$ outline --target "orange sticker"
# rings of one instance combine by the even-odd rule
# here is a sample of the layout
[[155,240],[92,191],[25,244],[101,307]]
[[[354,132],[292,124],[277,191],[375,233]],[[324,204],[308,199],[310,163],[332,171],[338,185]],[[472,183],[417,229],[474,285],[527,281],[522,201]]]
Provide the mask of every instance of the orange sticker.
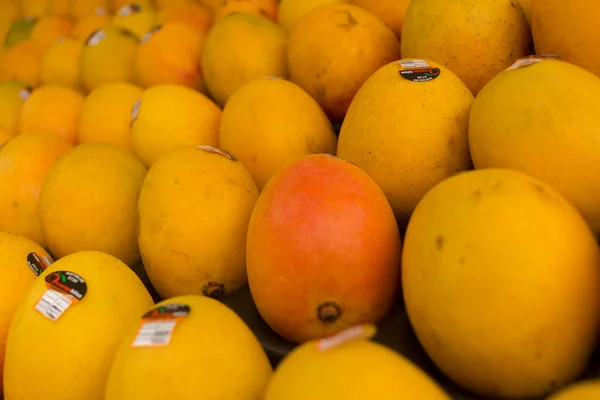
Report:
[[360,339],[371,339],[377,334],[377,329],[375,325],[371,324],[362,324],[345,330],[329,337],[321,339],[316,342],[316,345],[319,351],[326,351],[339,346],[350,341]]
[[516,69],[521,68],[534,64],[538,63],[545,60],[554,60],[558,59],[558,55],[546,54],[542,54],[540,55],[533,55],[526,57],[521,58],[515,61],[511,66],[506,69],[508,71]]
[[167,346],[171,341],[175,328],[180,321],[189,315],[190,311],[190,307],[185,304],[175,303],[173,304],[168,304],[157,307],[148,312],[143,316],[137,333],[132,343],[132,347],[156,347]]
[[83,278],[77,274],[69,271],[55,271],[46,276],[45,280],[47,289],[34,308],[50,320],[55,321],[70,307],[84,298],[87,292],[87,284]]

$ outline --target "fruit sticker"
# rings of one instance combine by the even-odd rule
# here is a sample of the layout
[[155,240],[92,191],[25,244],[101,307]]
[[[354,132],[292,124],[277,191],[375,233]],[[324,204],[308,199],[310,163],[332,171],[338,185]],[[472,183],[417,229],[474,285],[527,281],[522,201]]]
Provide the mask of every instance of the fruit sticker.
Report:
[[506,69],[508,71],[524,67],[541,62],[541,61],[548,60],[558,59],[558,55],[548,54],[542,54],[540,55],[534,55],[518,59],[515,63]]
[[21,89],[18,94],[20,98],[24,101],[26,101],[29,97],[31,95],[32,89],[28,88],[24,88],[26,89]]
[[362,324],[345,330],[339,333],[329,337],[321,339],[316,342],[316,345],[319,351],[326,351],[339,346],[350,341],[360,339],[371,339],[376,335],[377,329],[375,325],[371,324]]
[[95,15],[101,16],[108,15],[108,11],[104,8],[96,8],[94,12]]
[[201,145],[203,146],[198,146],[196,147],[207,152],[218,154],[227,158],[232,161],[238,161],[236,157],[233,154],[226,150],[215,148],[216,147]]
[[400,66],[400,75],[405,79],[414,82],[427,82],[435,79],[441,74],[441,70],[438,68],[431,67],[426,61],[422,60],[402,60],[398,62]]
[[28,254],[27,259],[27,263],[29,267],[34,273],[37,276],[41,275],[54,261],[48,256],[41,256],[34,252]]
[[85,296],[87,292],[87,284],[83,278],[75,273],[67,271],[56,271],[51,273],[45,278],[47,289],[41,298],[35,306],[35,309],[50,320],[55,321],[72,305],[82,300]]
[[106,33],[104,31],[100,30],[96,30],[89,36],[85,43],[86,46],[92,46],[92,47],[97,45],[106,37]]
[[138,117],[141,104],[141,100],[137,100],[139,101],[136,101],[133,107],[131,117],[131,124],[133,124],[137,118]]
[[151,38],[153,34],[161,29],[162,29],[162,25],[159,25],[143,35],[140,41],[140,44],[142,44],[146,42]]
[[140,326],[131,347],[154,347],[167,346],[170,342],[176,325],[183,319],[189,315],[190,311],[190,307],[186,304],[174,303],[157,307],[146,313],[142,318]]
[[118,14],[119,16],[124,17],[129,16],[133,14],[141,12],[141,8],[139,5],[135,4],[131,4],[129,5],[122,6],[120,10],[119,8]]

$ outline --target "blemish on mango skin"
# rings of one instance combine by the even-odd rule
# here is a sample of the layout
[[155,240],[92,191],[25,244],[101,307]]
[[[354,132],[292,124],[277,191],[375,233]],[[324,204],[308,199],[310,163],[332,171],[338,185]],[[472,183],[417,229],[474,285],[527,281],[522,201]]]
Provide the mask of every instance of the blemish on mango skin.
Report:
[[436,238],[436,247],[438,250],[442,250],[444,246],[445,240],[443,236],[439,235]]
[[335,20],[334,24],[341,29],[350,30],[356,26],[358,22],[349,11],[345,10],[336,10],[332,15]]

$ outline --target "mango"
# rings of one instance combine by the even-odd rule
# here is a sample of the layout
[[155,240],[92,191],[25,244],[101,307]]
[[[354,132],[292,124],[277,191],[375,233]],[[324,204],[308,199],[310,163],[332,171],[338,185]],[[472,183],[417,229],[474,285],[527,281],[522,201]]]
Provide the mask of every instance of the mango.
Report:
[[89,143],[104,143],[111,144],[132,152],[131,135],[131,112],[136,102],[141,98],[143,90],[134,84],[123,82],[116,82],[103,85],[91,91],[85,99],[79,123],[78,142],[82,144]]
[[80,91],[82,90],[82,86],[80,78],[80,57],[83,46],[83,41],[70,38],[65,38],[57,42],[45,52],[41,66],[41,80],[44,85],[56,85],[65,87]]
[[71,36],[73,28],[73,22],[67,17],[54,16],[50,17],[40,18],[34,26],[31,31],[30,39],[48,48],[61,39],[66,38]]
[[235,13],[251,13],[263,16],[275,22],[277,19],[278,4],[277,0],[224,0],[223,5],[220,9],[216,17],[216,21],[228,15]]
[[49,171],[58,159],[72,148],[71,144],[65,139],[53,133],[44,131],[32,131],[22,133],[3,146],[0,150],[0,185],[3,189],[0,193],[0,231],[16,233],[24,236],[46,248],[47,243],[42,230],[39,209],[39,198],[42,185]]
[[89,37],[92,34],[97,30],[103,29],[105,27],[110,24],[111,19],[108,13],[105,9],[98,9],[93,13],[86,17],[79,20],[74,25],[72,34],[75,39],[81,40],[85,42]]
[[101,251],[117,258],[127,265],[135,265],[140,259],[136,235],[138,224],[136,214],[138,197],[146,174],[146,169],[140,161],[128,152],[111,145],[94,143],[77,146],[65,154],[53,165],[42,186],[39,203],[42,228],[51,252],[55,257],[60,258],[77,252],[90,250]]
[[155,26],[156,18],[156,13],[153,7],[149,5],[141,5],[136,3],[132,3],[124,6],[117,10],[112,20],[112,26],[128,31],[135,35],[138,40],[141,40],[143,36]]
[[84,96],[79,92],[69,88],[56,85],[45,85],[33,91],[24,104],[21,113],[19,125],[19,131],[24,132],[34,130],[52,132],[64,138],[74,145],[76,141],[79,120],[84,101]]
[[[80,400],[84,395],[87,400],[103,400],[105,384],[110,366],[118,347],[129,328],[135,325],[140,315],[152,305],[152,298],[134,272],[116,258],[100,252],[86,251],[65,257],[50,266],[34,281],[16,312],[10,326],[7,342],[4,381],[6,400],[29,399],[62,400]],[[52,389],[45,385],[33,385],[30,381],[30,372],[38,369],[61,372],[52,375],[54,382],[65,390]],[[74,361],[65,363],[64,355],[57,354],[57,346],[49,346],[49,343],[68,343],[68,349],[78,356],[83,364]],[[69,304],[57,318],[52,309],[48,310],[47,304],[55,304],[50,298],[62,297],[62,306]]]
[[188,25],[183,23],[168,23],[154,29],[146,34],[137,49],[134,64],[136,80],[143,88],[164,84],[173,84],[203,90],[204,86],[204,80],[201,67],[201,57],[204,40],[204,36]]
[[285,30],[273,22],[259,15],[243,13],[229,15],[216,23],[207,36],[202,57],[202,68],[208,90],[217,104],[224,106],[227,101],[244,83],[262,76],[287,77],[286,57],[287,35]]
[[290,163],[306,155],[318,153],[326,153],[335,154],[337,138],[327,117],[315,100],[295,84],[281,79],[259,78],[244,85],[230,98],[223,111],[219,136],[220,146],[232,152],[247,168],[261,191],[273,174]]
[[595,233],[600,233],[600,166],[598,162],[600,151],[598,115],[600,115],[600,77],[568,62],[541,58],[523,60],[525,64],[503,72],[491,81],[477,97],[473,104],[469,125],[469,138],[471,155],[476,168],[506,168],[519,170],[545,182],[557,190],[579,209]]
[[210,12],[206,8],[194,3],[188,3],[190,4],[173,5],[162,8],[158,14],[156,22],[158,26],[173,22],[179,22],[184,23],[195,29],[199,33],[204,35],[208,33],[212,25],[213,18]]
[[580,66],[600,76],[600,50],[597,45],[600,38],[600,31],[597,27],[597,22],[600,17],[600,3],[595,1],[591,2],[580,0],[571,0],[564,2],[553,0],[534,0],[532,11],[532,30],[535,47],[538,54],[551,54],[558,55],[560,59]]
[[287,56],[290,80],[302,87],[319,103],[332,122],[341,122],[358,90],[372,73],[381,67],[400,58],[398,41],[392,31],[374,15],[357,6],[344,3],[336,3],[318,8],[307,14],[299,20],[291,31]]
[[596,379],[592,380],[588,379],[570,385],[547,398],[547,400],[586,400],[598,398],[600,395],[600,380]]
[[337,152],[338,156],[356,164],[369,174],[382,189],[389,201],[400,225],[405,226],[412,212],[425,193],[438,183],[457,172],[468,169],[472,165],[469,154],[468,131],[469,115],[474,97],[464,83],[448,69],[432,61],[426,60],[404,60],[393,62],[376,71],[359,90],[350,107],[341,128]]
[[131,82],[133,78],[135,55],[139,40],[128,31],[109,26],[93,32],[87,39],[81,52],[80,65],[81,80],[85,88],[90,91],[101,85],[120,81]]
[[457,0],[453,1],[423,0],[413,0],[409,4],[403,27],[401,48],[402,58],[421,58],[435,61],[446,67],[458,76],[475,95],[495,76],[519,58],[532,53],[532,38],[526,16],[518,0]]
[[76,20],[80,20],[85,18],[95,13],[99,9],[109,10],[109,0],[70,0],[70,15]]
[[[37,276],[28,265],[28,261],[32,254],[39,259],[43,259],[43,267],[52,262],[49,254],[38,244],[23,236],[4,232],[0,232],[0,271],[3,277],[2,284],[4,292],[3,296],[3,300],[0,306],[0,376],[3,376],[5,356],[5,349],[9,327],[15,312],[29,290],[30,286],[35,280]],[[3,385],[0,379],[0,391],[3,391]]]
[[171,150],[190,145],[201,145],[216,146],[218,142],[219,126],[221,118],[221,110],[208,98],[202,94],[190,88],[171,84],[154,86],[144,91],[139,102],[133,108],[131,119],[131,138],[133,151],[146,166],[151,166],[158,157]]
[[427,193],[415,210],[406,231],[402,261],[402,284],[406,308],[411,323],[421,344],[437,366],[458,385],[482,396],[497,398],[539,398],[576,379],[583,373],[596,346],[600,324],[600,250],[594,236],[576,209],[548,185],[518,171],[492,168],[461,173],[440,183]]
[[203,400],[254,400],[261,399],[271,376],[272,368],[260,343],[248,327],[235,312],[216,300],[196,295],[187,295],[160,302],[148,312],[167,314],[172,310],[187,314],[178,321],[167,346],[137,347],[133,344],[137,337],[139,325],[129,330],[118,350],[110,370],[104,400],[130,400],[135,398],[192,400],[197,399],[200,392]]
[[31,93],[25,84],[17,81],[1,82],[0,85],[0,130],[6,131],[17,134],[19,121],[22,108],[25,102]]
[[[258,197],[258,191],[248,171],[231,154],[209,146],[189,146],[168,152],[159,158],[151,167],[142,189],[139,201],[139,224],[138,239],[145,267],[151,282],[161,296],[165,298],[187,294],[202,294],[216,298],[235,291],[246,284],[246,238],[249,219]],[[172,265],[178,265],[175,271]]]
[[9,48],[3,60],[4,74],[4,80],[14,80],[19,81],[31,87],[38,87],[41,82],[41,66],[45,49],[43,45],[28,39],[17,44]]
[[310,341],[301,345],[288,354],[278,366],[267,389],[265,400],[296,400],[367,399],[382,399],[386,398],[407,399],[450,400],[437,383],[407,359],[389,348],[370,340],[376,330],[375,326],[367,324],[354,326],[333,336],[323,339]]
[[303,16],[310,11],[324,5],[338,2],[342,2],[339,0],[280,0],[278,14],[277,22],[289,31],[291,30],[297,21]]
[[273,176],[260,195],[249,224],[246,257],[249,286],[260,315],[273,330],[289,341],[297,343],[334,334],[357,324],[377,322],[389,312],[395,304],[399,286],[401,244],[399,231],[391,208],[382,191],[368,175],[355,165],[335,157],[321,154],[305,156],[281,170]]
[[372,13],[388,26],[397,37],[399,41],[401,38],[402,29],[408,6],[411,0],[380,0],[376,1],[370,0],[351,0],[350,3],[363,8]]

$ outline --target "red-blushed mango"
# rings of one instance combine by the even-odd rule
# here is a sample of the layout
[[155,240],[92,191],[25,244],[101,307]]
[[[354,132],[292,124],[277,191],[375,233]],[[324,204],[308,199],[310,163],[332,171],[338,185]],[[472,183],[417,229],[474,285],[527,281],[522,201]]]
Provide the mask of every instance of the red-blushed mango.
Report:
[[277,6],[278,8],[277,0],[224,0],[224,4],[220,9],[216,17],[216,21],[232,13],[251,13],[263,16],[275,22],[277,18]]
[[39,131],[32,131],[19,134],[13,139],[0,149],[0,209],[0,231],[10,232],[23,235],[45,247],[46,241],[42,231],[39,212],[39,198],[42,185],[45,178],[57,159],[71,149],[71,144],[65,139],[51,132]]
[[321,154],[303,157],[277,173],[269,182],[260,196],[250,220],[247,243],[247,271],[251,293],[260,314],[271,328],[283,337],[296,343],[333,334],[357,324],[376,322],[388,313],[395,303],[399,287],[401,240],[391,207],[382,191],[368,175],[355,165],[335,157]]
[[350,0],[350,3],[357,5],[371,12],[384,22],[394,33],[401,40],[401,34],[405,16],[409,4],[411,0]]
[[290,79],[309,93],[321,106],[333,122],[342,121],[355,94],[371,74],[381,67],[400,58],[400,53],[397,39],[391,30],[373,14],[357,6],[343,3],[337,3],[318,8],[308,13],[297,22],[290,34],[287,58]]
[[144,88],[164,84],[175,84],[201,90],[205,87],[201,66],[201,57],[204,40],[204,35],[188,25],[180,22],[171,22],[156,28],[144,36],[137,49],[134,66],[134,72],[136,76],[136,81]]
[[528,55],[532,52],[532,41],[530,28],[522,8],[518,0],[415,0],[410,2],[405,19],[402,34],[401,50],[403,58],[420,58],[432,60],[446,67],[458,76],[475,95],[495,76],[519,58]]
[[535,47],[538,54],[551,54],[558,55],[561,60],[567,61],[582,67],[600,76],[600,33],[598,22],[600,18],[600,1],[572,0],[565,1],[555,0],[535,0],[533,4],[531,25]]

